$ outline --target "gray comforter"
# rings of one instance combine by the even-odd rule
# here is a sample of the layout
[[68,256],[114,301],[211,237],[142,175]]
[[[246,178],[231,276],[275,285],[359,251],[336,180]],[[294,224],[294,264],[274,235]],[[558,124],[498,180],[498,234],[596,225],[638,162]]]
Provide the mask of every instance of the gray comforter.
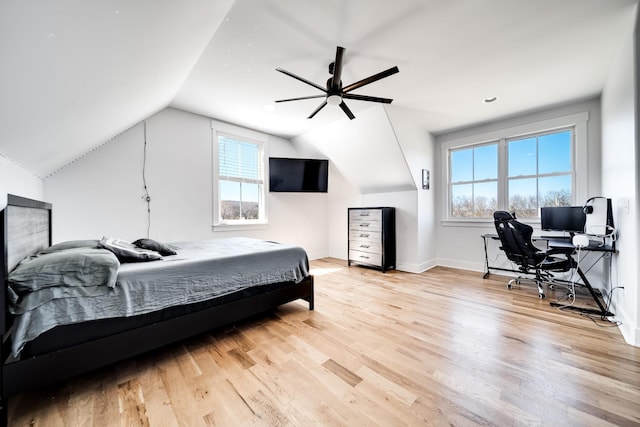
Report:
[[55,326],[76,323],[90,320],[139,315],[177,305],[183,305],[202,301],[250,287],[290,281],[298,283],[309,275],[307,254],[303,249],[296,246],[247,238],[231,238],[205,241],[178,242],[170,244],[177,250],[177,255],[169,256],[157,261],[122,264],[119,268],[115,288],[105,287],[106,292],[91,296],[68,296],[54,299],[15,317],[12,351],[16,358],[26,343]]

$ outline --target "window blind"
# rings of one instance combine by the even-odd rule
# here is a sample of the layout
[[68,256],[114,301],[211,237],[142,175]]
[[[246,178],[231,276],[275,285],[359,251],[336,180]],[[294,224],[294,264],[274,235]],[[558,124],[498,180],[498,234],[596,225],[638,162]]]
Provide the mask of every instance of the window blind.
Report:
[[243,141],[239,141],[227,136],[218,135],[219,149],[219,178],[223,180],[262,184],[263,180],[262,162],[261,155],[262,150],[261,144],[252,142]]

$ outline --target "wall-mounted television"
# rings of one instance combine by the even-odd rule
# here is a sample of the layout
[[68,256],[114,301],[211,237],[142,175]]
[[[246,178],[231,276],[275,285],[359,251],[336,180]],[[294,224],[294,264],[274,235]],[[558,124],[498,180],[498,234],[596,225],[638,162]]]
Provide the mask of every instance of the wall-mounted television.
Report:
[[583,233],[586,220],[586,216],[582,206],[564,206],[560,207],[541,207],[541,229],[547,231],[580,232],[578,233]]
[[269,192],[328,192],[328,160],[324,159],[284,158],[271,157],[269,160]]

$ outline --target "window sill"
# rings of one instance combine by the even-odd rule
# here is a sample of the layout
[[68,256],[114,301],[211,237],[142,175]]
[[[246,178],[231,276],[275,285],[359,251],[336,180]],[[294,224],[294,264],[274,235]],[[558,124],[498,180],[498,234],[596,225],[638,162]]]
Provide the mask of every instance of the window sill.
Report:
[[442,220],[441,224],[446,227],[452,226],[457,227],[483,227],[493,225],[493,220],[489,218],[480,218],[478,219],[450,219]]
[[214,232],[221,232],[245,230],[259,230],[268,228],[268,223],[264,222],[264,223],[237,224],[214,224],[212,227]]

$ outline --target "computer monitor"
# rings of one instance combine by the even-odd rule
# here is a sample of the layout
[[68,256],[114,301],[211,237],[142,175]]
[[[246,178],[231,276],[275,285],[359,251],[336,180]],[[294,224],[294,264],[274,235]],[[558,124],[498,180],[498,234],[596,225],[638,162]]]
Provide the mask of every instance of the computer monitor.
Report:
[[560,207],[541,207],[541,229],[547,231],[577,232],[580,233],[584,232],[586,217],[583,206],[564,206]]

